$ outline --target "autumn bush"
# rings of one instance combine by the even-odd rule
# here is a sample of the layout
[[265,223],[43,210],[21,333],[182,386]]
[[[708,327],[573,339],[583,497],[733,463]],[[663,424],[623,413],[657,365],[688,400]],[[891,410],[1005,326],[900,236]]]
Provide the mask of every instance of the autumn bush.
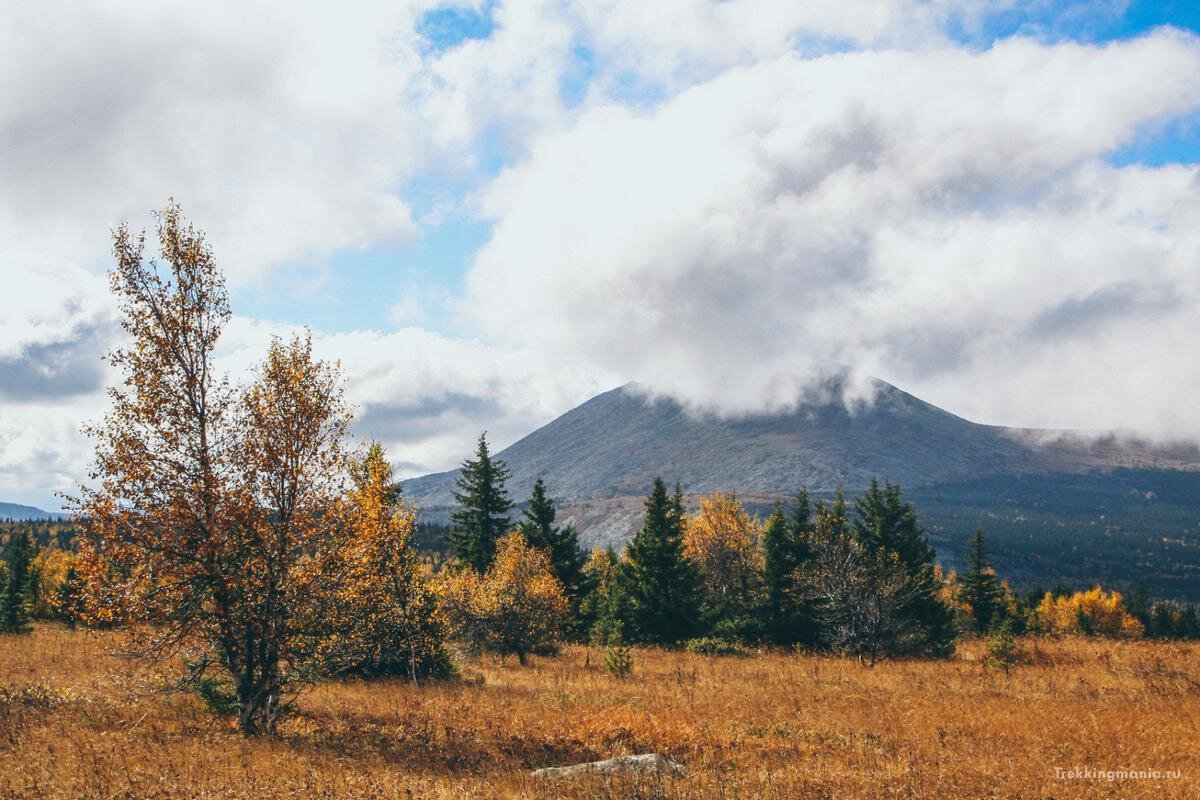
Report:
[[1049,634],[1085,634],[1117,638],[1140,638],[1144,632],[1144,626],[1126,610],[1123,595],[1116,591],[1106,592],[1098,586],[1086,591],[1067,596],[1056,596],[1048,592],[1036,608],[1036,624],[1039,629]]
[[412,541],[416,525],[416,510],[401,500],[382,446],[375,442],[352,471],[353,484],[342,507],[340,524],[318,570],[328,580],[327,601],[310,607],[320,618],[308,621],[309,630],[326,629],[327,634],[317,639],[317,660],[323,671],[368,677],[392,675],[417,680],[424,677],[449,677],[455,670],[446,648],[447,622]]
[[529,545],[522,533],[515,531],[498,540],[492,564],[482,576],[469,566],[445,576],[438,586],[442,607],[457,638],[478,649],[516,655],[523,666],[530,654],[552,651],[562,633],[569,605],[561,583],[555,575],[548,554]]
[[717,492],[700,499],[697,513],[686,516],[683,528],[684,554],[697,568],[702,577],[701,590],[704,611],[714,625],[725,621],[728,632],[720,638],[760,638],[763,632],[757,621],[759,615],[763,566],[761,543],[761,525],[747,513],[735,494],[724,492]]

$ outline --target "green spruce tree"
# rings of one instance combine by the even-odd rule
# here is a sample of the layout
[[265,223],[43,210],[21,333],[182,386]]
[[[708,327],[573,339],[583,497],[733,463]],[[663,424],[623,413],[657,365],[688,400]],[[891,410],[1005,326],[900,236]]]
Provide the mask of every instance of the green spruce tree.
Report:
[[580,548],[576,528],[571,524],[555,526],[557,510],[553,500],[548,494],[543,480],[540,476],[535,482],[528,505],[518,526],[530,545],[547,553],[555,573],[562,583],[570,604],[572,620],[569,626],[573,635],[580,635],[578,623],[581,613],[581,603],[586,592],[586,578],[583,568],[587,557]]
[[764,527],[762,539],[768,632],[772,641],[780,645],[809,644],[815,643],[816,633],[811,609],[805,599],[799,580],[800,571],[812,556],[811,543],[813,529],[812,508],[807,490],[802,490],[795,499],[791,514],[785,517],[782,504],[776,504]]
[[463,462],[454,497],[459,507],[451,516],[450,543],[452,552],[465,564],[481,574],[491,565],[498,539],[507,534],[510,524],[508,513],[513,507],[504,485],[510,476],[506,464],[490,455],[485,431],[479,438],[475,459]]
[[9,633],[25,633],[29,631],[30,609],[31,602],[30,589],[32,563],[36,553],[36,546],[26,529],[14,533],[9,545],[6,560],[6,572],[7,578],[3,595],[0,599],[0,632]]
[[590,630],[590,640],[594,644],[602,647],[608,645],[617,636],[623,637],[623,632],[633,619],[631,601],[627,590],[628,582],[623,574],[625,568],[611,548],[592,564],[596,573],[593,577],[593,590],[587,601],[590,611],[589,616],[595,621]]
[[983,634],[1002,621],[1002,591],[992,567],[986,550],[984,534],[982,528],[977,528],[967,554],[968,571],[962,578],[963,598],[972,610],[972,631]]
[[645,517],[642,528],[628,545],[622,571],[633,615],[633,631],[629,632],[636,641],[655,644],[674,645],[697,634],[697,622],[699,618],[699,577],[695,568],[683,555],[682,510],[682,493],[677,489],[674,497],[669,497],[662,478],[656,478],[651,492],[645,503]]
[[890,483],[881,486],[873,479],[866,492],[854,503],[855,515],[852,526],[853,534],[866,548],[894,554],[908,573],[915,586],[914,598],[905,605],[904,613],[922,629],[918,639],[921,654],[933,656],[947,656],[953,653],[955,633],[951,611],[938,596],[940,585],[933,568],[935,553],[919,523],[915,506],[903,500],[900,486]]

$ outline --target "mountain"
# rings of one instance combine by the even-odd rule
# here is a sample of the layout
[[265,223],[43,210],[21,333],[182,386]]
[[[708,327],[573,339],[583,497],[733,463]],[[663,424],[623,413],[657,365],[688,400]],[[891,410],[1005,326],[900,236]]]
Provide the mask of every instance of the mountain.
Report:
[[[836,379],[819,395],[826,398],[786,412],[733,417],[695,412],[670,399],[652,399],[632,385],[598,395],[497,453],[511,468],[510,493],[518,502],[527,497],[536,477],[543,476],[566,518],[574,520],[586,545],[622,545],[640,525],[642,500],[656,474],[681,485],[692,503],[698,495],[719,489],[737,491],[754,513],[765,513],[776,499],[785,499],[803,485],[819,495],[859,492],[873,478],[899,483],[916,505],[943,562],[957,567],[975,526],[986,528],[998,570],[1019,585],[1102,582],[1129,591],[1142,581],[1160,594],[1200,599],[1200,450],[1194,445],[1154,446],[1127,436],[1007,428],[974,423],[938,408],[880,380],[874,383],[874,402],[858,405],[841,401],[843,386]],[[421,507],[423,520],[445,521],[452,503],[457,470],[405,480],[403,493]]]
[[48,512],[35,507],[12,503],[0,502],[0,520],[28,521],[33,520],[51,520],[64,518],[68,515],[55,512]]
[[[873,478],[891,480],[909,489],[994,475],[1076,471],[1123,466],[1199,468],[1200,454],[1194,447],[1154,450],[1141,443],[1121,443],[1112,437],[1092,441],[1072,432],[1013,429],[974,423],[938,408],[882,381],[875,381],[873,402],[848,408],[837,385],[824,395],[833,398],[786,412],[730,418],[691,412],[672,399],[650,399],[630,385],[596,396],[498,453],[513,471],[509,486],[514,498],[526,497],[536,478],[542,475],[556,497],[569,500],[643,495],[656,474],[680,483],[690,495],[724,489],[752,495],[788,495],[803,485],[815,492],[858,491]],[[450,506],[457,470],[405,481],[404,493],[423,507]]]

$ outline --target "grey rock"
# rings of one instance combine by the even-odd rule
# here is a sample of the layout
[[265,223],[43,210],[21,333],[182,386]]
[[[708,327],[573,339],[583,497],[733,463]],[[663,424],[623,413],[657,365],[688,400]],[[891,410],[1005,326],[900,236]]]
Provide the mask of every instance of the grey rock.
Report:
[[684,767],[657,753],[620,756],[604,760],[567,766],[538,769],[531,772],[532,778],[549,779],[565,778],[583,774],[619,775],[623,774],[658,775],[680,778],[684,773]]

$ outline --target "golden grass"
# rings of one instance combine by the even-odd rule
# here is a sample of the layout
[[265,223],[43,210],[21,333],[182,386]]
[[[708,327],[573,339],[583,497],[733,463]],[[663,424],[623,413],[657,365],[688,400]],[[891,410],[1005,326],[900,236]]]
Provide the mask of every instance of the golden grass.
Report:
[[[150,668],[110,655],[120,636],[39,626],[31,637],[0,637],[0,796],[7,798],[445,798],[454,797],[875,798],[1093,797],[1195,798],[1200,793],[1200,645],[1076,640],[1026,642],[1030,662],[1005,675],[981,667],[982,645],[968,642],[952,662],[888,662],[869,670],[843,659],[775,654],[748,659],[707,657],[664,651],[635,651],[635,676],[620,681],[584,664],[582,648],[523,667],[486,658],[466,667],[484,681],[414,687],[398,682],[324,684],[304,694],[276,737],[246,741],[188,697],[144,694]],[[683,779],[535,782],[527,770],[629,753],[661,752],[687,766]],[[1055,768],[1077,767],[1181,771],[1181,778],[1113,780],[1056,779]]]

